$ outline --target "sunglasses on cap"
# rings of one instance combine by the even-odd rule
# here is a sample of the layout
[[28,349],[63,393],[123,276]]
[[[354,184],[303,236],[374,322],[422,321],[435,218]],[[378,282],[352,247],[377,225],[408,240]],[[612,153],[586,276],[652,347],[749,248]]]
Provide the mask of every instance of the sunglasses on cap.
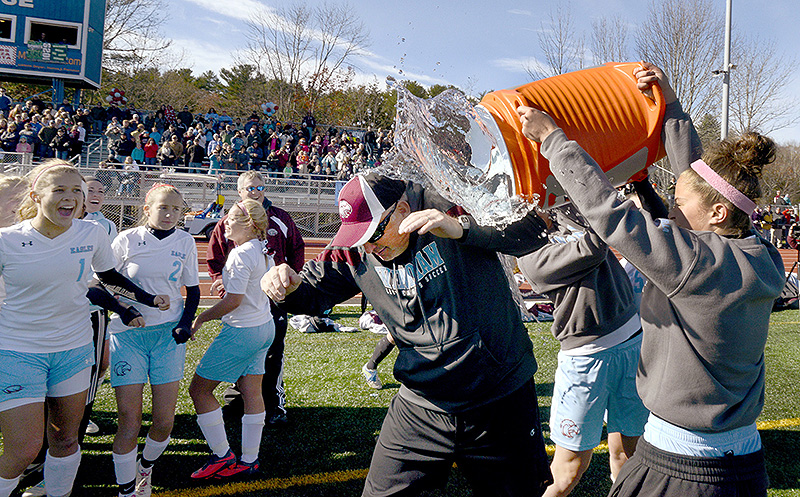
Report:
[[375,231],[371,237],[369,238],[368,243],[376,244],[384,234],[386,228],[398,204],[395,202],[392,207],[388,214],[376,227]]
[[260,192],[265,190],[265,185],[260,185],[256,186],[250,186],[246,187],[246,191],[251,192],[255,191],[259,191]]

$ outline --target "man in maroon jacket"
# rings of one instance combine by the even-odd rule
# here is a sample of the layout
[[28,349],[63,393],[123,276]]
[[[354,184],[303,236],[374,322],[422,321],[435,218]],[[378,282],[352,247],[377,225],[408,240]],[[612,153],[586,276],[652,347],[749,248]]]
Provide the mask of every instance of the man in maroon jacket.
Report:
[[[274,258],[275,264],[286,263],[297,271],[301,269],[305,260],[303,239],[295,223],[287,212],[272,205],[271,201],[265,197],[265,179],[258,171],[247,171],[239,176],[237,184],[239,196],[243,200],[248,198],[262,203],[270,220],[266,243]],[[287,314],[272,304],[271,310],[275,325],[275,339],[266,357],[264,378],[262,384],[264,402],[268,415],[268,422],[273,425],[284,424],[288,421],[285,408],[285,392],[283,382],[283,362],[284,342],[287,329]],[[224,296],[221,275],[228,254],[235,244],[224,237],[224,216],[214,228],[207,248],[207,259],[208,271],[213,281],[212,290]],[[240,415],[243,410],[242,398],[234,386],[225,391],[225,397],[229,402],[226,411]]]

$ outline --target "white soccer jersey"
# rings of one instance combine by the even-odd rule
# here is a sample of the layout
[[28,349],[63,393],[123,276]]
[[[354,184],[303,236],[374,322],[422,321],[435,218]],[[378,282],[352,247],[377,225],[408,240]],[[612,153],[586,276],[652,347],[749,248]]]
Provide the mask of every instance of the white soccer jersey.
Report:
[[261,289],[260,284],[261,278],[274,263],[270,258],[269,268],[262,251],[263,242],[253,239],[240,246],[235,247],[228,255],[222,275],[225,292],[235,294],[242,294],[244,297],[239,307],[222,317],[222,322],[235,327],[249,327],[263,325],[272,319],[268,297]]
[[[135,306],[141,313],[147,327],[179,320],[183,311],[182,286],[199,286],[197,250],[194,239],[186,231],[176,230],[161,241],[148,231],[146,227],[142,226],[121,232],[111,244],[117,259],[119,271],[146,291],[154,295],[165,294],[170,297],[170,309],[164,312],[126,299],[122,299],[127,303]],[[118,315],[114,315],[109,326],[110,333],[117,333],[130,329],[123,324]]]
[[67,231],[51,240],[33,228],[29,220],[0,230],[0,268],[6,287],[7,294],[0,313],[0,349],[27,352],[47,353],[63,351],[82,346],[92,341],[89,306],[86,296],[88,277],[92,271],[101,272],[113,269],[116,263],[106,231],[96,223],[73,219],[72,225]]

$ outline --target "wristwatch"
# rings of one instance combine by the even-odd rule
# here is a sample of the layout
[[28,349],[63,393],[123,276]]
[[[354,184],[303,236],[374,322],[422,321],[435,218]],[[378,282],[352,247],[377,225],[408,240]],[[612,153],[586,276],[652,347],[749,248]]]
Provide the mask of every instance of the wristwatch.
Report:
[[462,236],[457,241],[463,241],[467,238],[469,230],[471,225],[470,218],[465,215],[459,215],[457,219],[462,228],[463,232]]

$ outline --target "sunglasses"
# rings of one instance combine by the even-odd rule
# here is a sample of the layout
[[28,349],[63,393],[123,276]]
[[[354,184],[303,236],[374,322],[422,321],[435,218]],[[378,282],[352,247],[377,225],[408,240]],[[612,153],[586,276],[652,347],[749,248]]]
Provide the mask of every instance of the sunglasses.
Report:
[[246,190],[249,192],[258,191],[260,192],[265,190],[265,185],[259,185],[257,186],[250,186],[246,187]]
[[397,204],[396,202],[392,207],[388,214],[376,227],[375,231],[371,237],[369,238],[368,243],[376,244],[384,234],[386,228],[396,208]]

